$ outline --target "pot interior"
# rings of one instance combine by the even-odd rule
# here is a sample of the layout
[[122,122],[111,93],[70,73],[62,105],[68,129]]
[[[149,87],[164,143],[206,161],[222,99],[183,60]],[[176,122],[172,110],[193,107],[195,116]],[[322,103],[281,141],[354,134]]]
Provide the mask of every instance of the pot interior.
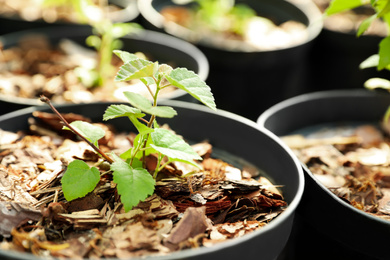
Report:
[[[281,185],[280,189],[289,205],[283,213],[262,229],[251,233],[241,238],[222,243],[209,248],[203,248],[175,253],[167,258],[162,257],[162,259],[210,259],[223,256],[227,259],[235,259],[245,250],[249,256],[256,257],[261,252],[263,259],[275,259],[280,253],[288,238],[291,228],[293,216],[303,191],[303,175],[299,163],[279,140],[279,139],[267,130],[258,128],[254,122],[236,115],[224,111],[214,112],[202,105],[178,101],[170,101],[170,103],[178,113],[177,119],[159,120],[159,124],[168,123],[172,129],[189,141],[197,142],[208,140],[216,149],[221,150],[246,161],[264,171],[274,184]],[[11,131],[27,129],[28,125],[27,121],[31,114],[35,110],[50,112],[49,108],[40,106],[28,108],[4,115],[0,117],[0,128]],[[73,112],[89,117],[96,122],[101,122],[103,114],[109,103],[93,103],[91,104],[63,105],[56,107],[62,113]],[[119,118],[108,121],[117,129],[123,131],[134,131],[128,119]],[[152,259],[160,259],[158,256]],[[165,101],[161,103],[168,105]]]

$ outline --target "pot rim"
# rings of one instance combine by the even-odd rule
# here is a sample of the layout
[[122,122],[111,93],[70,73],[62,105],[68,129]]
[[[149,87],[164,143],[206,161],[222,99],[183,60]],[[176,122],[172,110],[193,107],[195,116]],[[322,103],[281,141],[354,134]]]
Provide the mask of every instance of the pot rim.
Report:
[[[265,111],[261,114],[257,120],[257,123],[265,128],[265,123],[271,116],[279,111],[295,105],[300,103],[304,103],[307,101],[324,100],[337,98],[358,97],[363,97],[369,95],[376,96],[378,93],[364,89],[338,89],[336,90],[330,90],[320,91],[309,93],[304,94],[293,97],[276,104]],[[305,170],[307,174],[319,187],[336,201],[349,209],[353,212],[369,219],[372,221],[381,223],[390,227],[390,221],[385,220],[371,215],[365,212],[354,207],[350,204],[343,200],[338,197],[321,183],[312,173],[309,169],[304,163],[300,162],[301,165]]]
[[[307,38],[303,41],[284,48],[279,48],[268,50],[260,50],[252,48],[247,49],[239,46],[243,43],[240,41],[223,39],[223,41],[231,42],[235,46],[234,49],[226,48],[220,48],[224,51],[231,52],[270,52],[284,50],[298,47],[313,41],[321,32],[323,28],[323,20],[321,12],[317,6],[312,1],[292,0],[284,0],[283,2],[289,3],[305,14],[308,20],[307,28],[309,33]],[[170,34],[174,35],[191,42],[195,42],[200,45],[210,48],[218,48],[208,41],[199,41],[199,37],[189,29],[173,22],[167,22],[167,24],[174,29],[169,29],[168,26],[164,26],[164,18],[159,12],[152,7],[153,0],[143,0],[138,2],[138,9],[143,17],[154,26],[161,30],[166,30]]]
[[[202,80],[206,80],[209,74],[210,69],[208,60],[205,55],[195,46],[181,39],[158,32],[143,29],[131,34],[126,35],[121,39],[134,39],[141,40],[148,43],[155,43],[157,38],[158,40],[157,44],[171,47],[178,50],[182,53],[186,53],[194,58],[198,65],[198,70],[197,74]],[[69,31],[72,33],[63,37],[65,38],[75,36],[87,36],[91,29],[75,25],[66,25],[64,26],[60,26],[52,27],[48,26],[32,29],[24,30],[2,35],[0,35],[0,40],[5,46],[17,42],[18,38],[28,34],[39,34],[41,33],[49,35],[54,38],[61,38],[64,31]],[[34,106],[38,106],[42,105],[38,98],[35,99],[31,98],[26,98],[14,96],[7,96],[0,93],[0,102],[10,102],[22,105]],[[161,98],[161,100],[165,100],[178,98],[186,94],[186,92],[180,89],[178,89]]]
[[[195,110],[224,117],[248,126],[257,130],[272,140],[277,145],[283,148],[287,153],[296,167],[295,168],[298,178],[298,185],[297,190],[288,206],[280,215],[265,226],[241,237],[228,240],[210,247],[203,247],[195,249],[187,249],[160,256],[151,256],[132,258],[130,259],[154,259],[158,260],[179,259],[185,259],[188,257],[201,256],[213,252],[219,251],[234,245],[241,244],[264,233],[271,232],[273,228],[283,223],[292,217],[293,217],[301,199],[304,191],[304,177],[303,170],[300,163],[291,150],[275,135],[270,131],[260,126],[253,121],[239,115],[234,114],[230,112],[222,110],[213,111],[205,106],[204,105],[176,100],[171,100],[168,102],[162,100],[161,104],[169,105],[180,108]],[[38,110],[44,110],[51,109],[41,106],[39,107],[29,107],[8,113],[0,116],[0,122],[14,117],[31,113]],[[30,254],[11,251],[0,250],[0,256],[2,255],[12,257],[16,256],[22,259],[40,260],[43,259]],[[61,108],[76,105],[80,105],[84,106],[92,104],[112,104],[112,102],[95,102],[88,104],[62,104],[57,106],[57,109],[61,110]],[[117,260],[117,258],[104,258],[108,260]]]
[[[130,22],[135,20],[139,15],[139,11],[137,7],[137,0],[111,0],[112,4],[113,4],[118,6],[122,8],[109,14],[109,18],[114,22]],[[19,15],[16,14],[12,15],[6,15],[0,16],[0,18],[3,18],[15,21],[30,23],[40,23],[44,26],[43,24],[54,24],[60,26],[64,25],[68,25],[89,26],[86,24],[80,24],[63,21],[57,21],[53,23],[48,23],[42,19],[33,20],[31,21],[22,19]]]

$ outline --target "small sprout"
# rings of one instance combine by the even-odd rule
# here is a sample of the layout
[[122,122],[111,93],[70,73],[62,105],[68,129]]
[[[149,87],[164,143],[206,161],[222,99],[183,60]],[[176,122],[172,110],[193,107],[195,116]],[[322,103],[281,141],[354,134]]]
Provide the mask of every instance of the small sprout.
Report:
[[[169,163],[176,161],[184,162],[199,167],[195,160],[203,159],[182,138],[169,130],[160,128],[157,122],[157,118],[172,118],[178,114],[171,106],[158,106],[158,95],[160,90],[168,86],[174,86],[183,90],[210,108],[215,110],[216,106],[210,87],[193,72],[183,68],[172,68],[165,64],[145,60],[137,57],[133,54],[122,51],[113,51],[117,56],[123,60],[124,64],[117,73],[116,81],[125,81],[133,79],[139,79],[144,83],[146,88],[150,89],[150,84],[156,84],[155,92],[150,91],[151,100],[141,95],[131,92],[125,92],[125,96],[131,106],[122,104],[118,105],[110,105],[106,110],[103,116],[104,121],[126,116],[137,130],[138,133],[131,148],[119,156],[113,153],[105,154],[98,148],[98,141],[105,136],[104,130],[87,122],[75,121],[70,124],[60,115],[47,98],[41,97],[42,101],[47,103],[65,124],[64,129],[71,130],[82,138],[102,157],[111,164],[110,168],[113,176],[113,180],[117,185],[117,190],[126,211],[130,210],[140,202],[154,193],[155,181],[159,172]],[[85,196],[95,188],[100,179],[98,169],[91,167],[81,160],[76,160],[69,164],[62,180],[62,186],[65,198],[71,200]],[[145,157],[151,153],[156,154],[158,159],[157,166],[151,174],[143,166]],[[162,163],[165,157],[167,162]]]

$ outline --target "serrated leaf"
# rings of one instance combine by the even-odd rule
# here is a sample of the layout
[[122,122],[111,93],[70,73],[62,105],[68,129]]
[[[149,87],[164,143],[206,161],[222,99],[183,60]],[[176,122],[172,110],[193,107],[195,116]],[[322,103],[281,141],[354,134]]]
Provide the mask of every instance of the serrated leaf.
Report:
[[107,120],[115,118],[124,117],[128,117],[129,119],[137,129],[139,133],[143,134],[147,134],[153,130],[151,129],[139,121],[138,122],[138,118],[142,118],[145,114],[141,112],[138,108],[136,108],[120,104],[122,105],[112,105],[107,108],[103,117],[103,120]]
[[123,117],[134,116],[140,118],[146,115],[140,111],[140,109],[121,104],[119,105],[110,105],[106,110],[103,116],[103,120],[107,121],[108,120],[116,118]]
[[[69,124],[79,133],[86,138],[92,143],[97,146],[98,144],[98,140],[104,137],[105,135],[105,131],[101,128],[99,126],[93,125],[87,122],[81,121],[73,121],[73,122]],[[70,130],[68,127],[64,126],[63,129]]]
[[207,106],[214,110],[217,108],[215,104],[213,95],[212,95],[210,87],[196,74],[194,72],[190,71],[185,68],[175,68],[170,74],[165,76],[168,81],[173,85],[185,91],[198,100]]
[[128,100],[131,105],[137,108],[146,113],[157,116],[157,117],[170,118],[174,117],[177,113],[172,107],[164,106],[159,106],[153,107],[151,101],[142,95],[138,94],[139,93],[132,92],[126,91],[128,92],[123,92],[124,95]]
[[96,186],[100,180],[100,174],[99,170],[95,167],[89,167],[84,161],[78,160],[74,160],[69,164],[65,173],[61,180],[62,188],[65,197],[67,201],[71,201],[77,198],[85,197],[89,192],[93,191]]
[[194,151],[192,147],[188,144],[180,137],[169,130],[160,128],[156,128],[154,132],[151,133],[151,138],[153,142],[151,145],[155,150],[169,157],[169,158],[178,159],[191,162],[193,160],[201,160],[202,158]]
[[158,71],[160,72],[158,73],[169,74],[172,72],[173,68],[170,66],[166,64],[161,64],[159,67]]
[[348,10],[350,10],[357,7],[367,3],[367,1],[361,0],[333,0],[325,11],[326,16],[327,15],[330,15],[342,12]]
[[136,55],[125,51],[119,50],[115,50],[113,51],[115,55],[116,55],[125,63],[129,62],[133,60],[139,59],[140,58]]
[[390,36],[387,37],[383,39],[382,39],[379,45],[379,57],[380,57],[378,65],[378,70],[381,70],[389,67],[390,65]]
[[138,58],[125,63],[125,64],[121,66],[115,78],[115,81],[126,81],[134,79],[140,79],[144,77],[151,77],[155,74],[155,70],[158,69],[158,63],[153,63],[153,62]]
[[111,169],[113,172],[113,180],[117,185],[117,189],[120,196],[121,194],[121,201],[123,204],[126,212],[130,210],[140,202],[144,200],[149,196],[153,194],[155,185],[155,181],[151,175],[148,171],[142,168],[138,168],[134,169],[128,164],[116,156],[114,156],[115,162],[111,165]]

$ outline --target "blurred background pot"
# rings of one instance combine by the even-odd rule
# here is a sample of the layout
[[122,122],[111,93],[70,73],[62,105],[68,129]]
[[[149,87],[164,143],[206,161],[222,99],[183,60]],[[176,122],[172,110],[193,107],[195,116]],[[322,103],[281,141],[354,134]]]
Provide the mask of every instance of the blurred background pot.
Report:
[[287,21],[293,20],[304,24],[307,28],[305,39],[297,43],[281,47],[272,48],[271,43],[267,44],[267,50],[248,48],[242,48],[246,45],[241,42],[225,40],[218,40],[222,42],[230,42],[234,47],[228,49],[214,44],[212,41],[199,37],[194,37],[195,33],[177,24],[166,22],[160,12],[164,7],[176,5],[171,0],[144,0],[138,2],[141,17],[140,22],[146,28],[162,31],[194,43],[198,47],[204,52],[210,63],[210,75],[207,82],[212,88],[216,100],[221,108],[237,113],[253,120],[264,110],[270,106],[286,98],[305,92],[307,87],[306,81],[307,77],[307,55],[311,47],[311,42],[315,39],[322,29],[322,22],[320,10],[310,1],[285,0],[261,0],[235,1],[239,3],[245,3],[258,13],[257,15],[271,19],[277,25]]
[[[142,30],[136,33],[127,35],[121,39],[123,45],[122,50],[130,52],[142,52],[155,61],[169,64],[175,67],[184,67],[197,73],[201,79],[206,80],[209,73],[209,65],[206,57],[198,48],[187,42],[162,33],[146,30]],[[54,46],[64,39],[68,39],[82,46],[85,46],[85,39],[92,33],[91,28],[87,27],[73,26],[66,26],[62,27],[49,27],[29,30],[17,32],[1,36],[0,39],[5,49],[15,46],[23,37],[30,36],[28,45],[34,45],[34,41],[40,42],[41,38],[31,38],[31,36],[42,35],[46,36],[50,43]],[[7,78],[0,80],[0,89],[3,88],[0,94],[0,105],[2,114],[24,107],[34,105],[42,105],[43,103],[38,100],[39,97],[24,98],[14,95],[6,95],[3,91],[8,87]],[[182,90],[177,89],[162,97],[162,99],[180,99],[184,100],[189,96]],[[106,97],[112,96],[112,93],[107,93]]]
[[[210,247],[204,247],[176,252],[165,256],[144,257],[136,259],[153,259],[157,260],[168,259],[238,259],[244,254],[249,259],[260,258],[266,260],[273,260],[278,257],[287,241],[291,231],[294,215],[302,195],[304,186],[302,169],[298,161],[291,152],[277,137],[267,130],[259,128],[255,122],[224,111],[213,111],[202,105],[175,100],[168,102],[161,102],[161,104],[171,106],[178,112],[178,116],[168,120],[161,118],[160,124],[168,123],[171,128],[190,142],[200,142],[206,139],[213,145],[214,156],[224,158],[235,158],[230,162],[238,167],[247,162],[262,170],[273,184],[281,185],[280,189],[288,206],[280,215],[263,227],[242,237],[233,239]],[[49,107],[32,107],[16,111],[0,117],[0,129],[11,131],[28,130],[28,121],[32,112],[36,110],[50,112]],[[110,103],[99,102],[88,104],[70,104],[57,106],[60,113],[78,113],[90,118],[95,122],[102,122],[102,115]],[[28,260],[41,259],[28,254],[0,250],[0,259],[24,259]],[[110,122],[119,131],[135,131],[130,126],[127,118],[119,118]]]
[[[390,226],[390,222],[370,215],[357,209],[335,195],[318,180],[306,166],[302,164],[305,177],[305,189],[302,201],[297,209],[295,229],[292,235],[298,243],[290,244],[287,250],[291,259],[300,259],[304,256],[315,254],[317,259],[389,259],[389,254],[387,248]],[[279,136],[283,136],[296,133],[305,128],[329,124],[347,122],[364,123],[364,122],[377,124],[382,118],[390,102],[390,94],[382,92],[374,92],[362,89],[338,90],[324,91],[301,95],[281,102],[265,111],[258,119],[258,124]]]
[[[58,19],[53,19],[61,14],[53,15],[49,15],[53,12],[49,10],[48,15],[43,15],[42,8],[42,3],[32,0],[18,0],[14,1],[2,0],[0,3],[0,35],[28,29],[39,28],[47,26],[62,26],[76,24],[75,22]],[[108,0],[109,7],[108,12],[108,17],[114,22],[133,22],[137,20],[139,15],[139,11],[137,5],[137,0]],[[62,17],[71,17],[70,13],[64,13]],[[87,26],[89,25],[78,24],[81,26]]]
[[[359,7],[347,12],[344,12],[324,18],[324,26],[319,36],[313,41],[313,45],[310,56],[310,83],[314,91],[338,89],[362,88],[365,81],[374,77],[380,77],[390,79],[390,72],[386,70],[379,71],[375,68],[360,69],[359,64],[372,55],[378,53],[379,43],[383,38],[387,36],[387,29],[385,23],[377,19],[372,23],[370,27],[364,34],[359,37],[356,36],[357,29],[363,20],[374,14],[372,7],[368,5],[365,7]],[[331,0],[311,0],[319,7],[322,13],[328,7]]]

